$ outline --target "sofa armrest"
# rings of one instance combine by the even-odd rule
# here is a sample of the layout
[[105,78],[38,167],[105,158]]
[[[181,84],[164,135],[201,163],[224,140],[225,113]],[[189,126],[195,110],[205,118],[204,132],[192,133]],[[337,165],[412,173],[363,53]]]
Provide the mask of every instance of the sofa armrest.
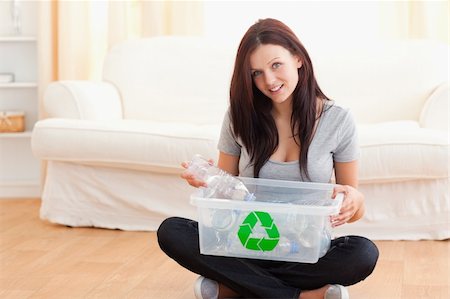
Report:
[[44,108],[48,117],[55,118],[65,118],[89,120],[114,120],[123,118],[121,98],[119,93],[114,85],[106,82],[80,81],[57,81],[50,84],[47,88],[44,97]]
[[420,118],[419,122],[421,127],[424,128],[444,130],[449,130],[450,123],[449,122],[449,108],[450,104],[449,93],[449,86],[448,81],[439,85],[432,93],[428,98],[421,112]]

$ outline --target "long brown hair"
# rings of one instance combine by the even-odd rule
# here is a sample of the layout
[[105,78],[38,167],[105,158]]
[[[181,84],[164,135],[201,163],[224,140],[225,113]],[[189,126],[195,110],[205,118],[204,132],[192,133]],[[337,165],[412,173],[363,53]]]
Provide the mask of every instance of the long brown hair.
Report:
[[272,106],[272,101],[261,92],[254,83],[251,75],[250,56],[257,47],[264,44],[279,45],[290,51],[291,55],[297,55],[302,62],[302,67],[298,69],[299,81],[293,93],[291,123],[292,137],[298,135],[299,145],[295,137],[296,142],[300,147],[299,163],[301,176],[305,175],[309,179],[307,164],[308,149],[311,143],[317,118],[317,98],[329,100],[321,90],[315,78],[311,61],[307,51],[290,28],[280,21],[273,19],[263,19],[251,26],[245,34],[241,41],[237,52],[230,89],[230,107],[231,121],[234,134],[241,139],[249,154],[251,163],[254,167],[254,177],[259,177],[259,173],[263,165],[267,162],[278,146],[279,138],[275,122],[271,114]]

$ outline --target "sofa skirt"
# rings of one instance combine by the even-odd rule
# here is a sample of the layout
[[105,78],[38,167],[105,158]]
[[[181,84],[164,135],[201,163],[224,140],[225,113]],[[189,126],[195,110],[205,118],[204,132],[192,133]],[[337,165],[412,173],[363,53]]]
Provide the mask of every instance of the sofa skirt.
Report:
[[[136,170],[53,161],[49,160],[40,213],[41,218],[51,222],[74,227],[92,227],[138,231],[155,231],[163,220],[173,215],[197,220],[196,208],[190,204],[190,195],[196,190],[175,174],[165,174]],[[449,178],[363,184],[359,188],[366,196],[366,212],[363,218],[356,222],[338,227],[334,231],[336,236],[352,234],[363,236],[375,240],[440,240],[450,238],[450,221]]]

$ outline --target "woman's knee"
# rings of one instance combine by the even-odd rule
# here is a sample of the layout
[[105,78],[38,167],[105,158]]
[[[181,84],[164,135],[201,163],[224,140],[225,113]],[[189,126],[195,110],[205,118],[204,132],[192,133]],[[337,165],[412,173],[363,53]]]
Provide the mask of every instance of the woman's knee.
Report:
[[164,252],[167,252],[167,249],[171,247],[171,243],[173,242],[173,236],[178,234],[177,233],[177,227],[179,222],[179,218],[175,217],[172,217],[165,219],[160,225],[157,231],[157,240],[160,247]]
[[198,230],[195,221],[183,218],[177,217],[171,217],[164,220],[160,225],[157,231],[157,238],[159,246],[167,255],[173,258],[176,256],[185,254],[183,252],[188,252],[193,248],[198,247]]
[[357,236],[359,237],[353,237],[354,245],[357,249],[355,253],[355,259],[357,259],[357,263],[359,271],[358,271],[361,278],[364,279],[372,273],[375,267],[378,260],[379,254],[377,246],[370,240],[366,238]]

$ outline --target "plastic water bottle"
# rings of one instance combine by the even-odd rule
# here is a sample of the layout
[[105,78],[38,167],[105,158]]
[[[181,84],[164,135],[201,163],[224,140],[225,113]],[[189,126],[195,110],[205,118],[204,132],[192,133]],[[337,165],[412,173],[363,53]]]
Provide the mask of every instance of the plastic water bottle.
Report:
[[[243,183],[241,181],[230,174],[212,165],[204,158],[199,155],[195,155],[189,164],[187,171],[192,174],[198,179],[206,182],[207,186],[203,191],[203,197],[206,198],[229,199],[233,200],[250,201],[255,199],[254,194],[250,193]],[[211,212],[211,218],[208,224],[215,229],[221,231],[230,229],[233,225],[237,217],[239,212],[231,209],[216,209]]]
[[279,241],[275,249],[278,256],[288,256],[290,255],[299,253],[300,248],[300,244],[291,236],[290,237],[286,237],[282,236],[283,237],[280,237]]
[[198,179],[206,182],[207,186],[204,190],[204,198],[210,198],[227,199],[249,201],[254,199],[254,195],[250,193],[243,183],[238,179],[230,174],[212,165],[204,158],[199,155],[195,155],[189,164],[187,171],[192,174]]

